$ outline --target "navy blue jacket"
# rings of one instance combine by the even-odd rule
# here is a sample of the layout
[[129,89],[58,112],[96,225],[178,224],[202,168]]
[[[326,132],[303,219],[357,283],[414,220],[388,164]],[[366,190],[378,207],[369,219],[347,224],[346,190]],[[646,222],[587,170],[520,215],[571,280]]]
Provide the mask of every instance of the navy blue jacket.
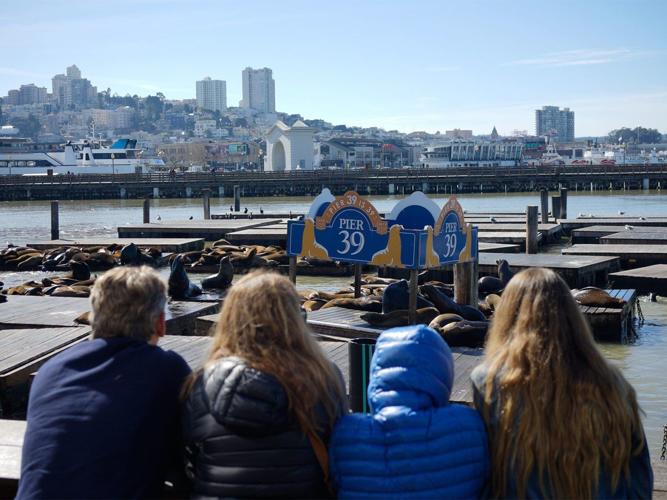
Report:
[[468,407],[448,403],[454,379],[454,365],[451,351],[443,339],[433,330],[423,326],[388,329],[379,337],[372,361],[368,392],[372,415],[354,414],[343,417],[334,429],[330,445],[330,466],[332,479],[340,498],[473,498],[480,494],[489,472],[487,438],[482,420],[476,411]]
[[182,454],[180,447],[179,390],[190,369],[180,356],[144,342],[123,337],[90,340],[71,347],[41,367],[31,387],[18,496],[19,499],[48,498],[131,498],[159,496],[168,468],[176,463]]

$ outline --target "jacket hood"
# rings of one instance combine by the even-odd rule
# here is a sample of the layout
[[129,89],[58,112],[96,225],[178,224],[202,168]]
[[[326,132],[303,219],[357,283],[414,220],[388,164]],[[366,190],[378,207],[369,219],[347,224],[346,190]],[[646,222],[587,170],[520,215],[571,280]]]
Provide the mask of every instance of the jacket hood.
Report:
[[210,412],[217,422],[240,434],[259,435],[269,435],[287,429],[291,423],[289,415],[287,396],[282,386],[275,377],[250,367],[242,359],[235,357],[226,357],[205,368],[202,377],[204,396]]
[[425,325],[395,328],[383,332],[378,339],[371,364],[370,384],[368,390],[369,402],[373,413],[377,413],[388,407],[405,407],[415,410],[422,410],[448,405],[454,378],[454,364],[452,354],[448,346],[438,333]]

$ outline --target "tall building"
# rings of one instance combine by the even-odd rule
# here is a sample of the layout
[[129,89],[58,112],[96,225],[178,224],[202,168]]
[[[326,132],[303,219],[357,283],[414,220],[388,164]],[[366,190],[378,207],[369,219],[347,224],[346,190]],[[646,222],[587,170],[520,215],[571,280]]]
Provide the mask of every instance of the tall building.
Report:
[[44,87],[38,87],[34,84],[29,84],[25,85],[21,85],[20,90],[19,88],[18,104],[40,104],[46,102],[47,93],[47,89]]
[[574,141],[575,134],[574,127],[574,112],[567,108],[560,109],[556,106],[545,106],[540,110],[536,110],[535,115],[536,136],[549,136],[563,142],[570,142]]
[[226,111],[227,107],[226,90],[226,82],[222,80],[213,80],[209,77],[205,77],[203,80],[196,82],[196,96],[197,106],[202,109],[212,111]]
[[67,77],[71,79],[80,79],[82,78],[80,69],[74,64],[73,65],[66,68]]
[[242,72],[242,99],[240,103],[240,107],[253,109],[265,113],[275,113],[275,82],[272,76],[272,70],[268,68],[254,69],[247,67]]
[[52,92],[54,101],[63,109],[67,109],[73,106],[83,109],[89,108],[97,104],[97,88],[91,84],[89,80],[81,77],[81,72],[75,64],[66,69],[66,74],[61,74],[55,75],[52,79]]

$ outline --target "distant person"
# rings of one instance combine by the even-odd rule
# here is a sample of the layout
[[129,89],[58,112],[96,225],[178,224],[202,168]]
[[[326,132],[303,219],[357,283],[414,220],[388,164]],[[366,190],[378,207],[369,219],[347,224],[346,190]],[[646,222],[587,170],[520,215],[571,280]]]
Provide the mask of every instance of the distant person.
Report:
[[356,413],[343,417],[335,427],[330,446],[330,464],[333,483],[339,498],[478,498],[490,473],[487,438],[482,419],[475,410],[465,406],[449,403],[454,377],[454,362],[450,349],[438,333],[424,325],[390,329],[380,334],[372,360],[368,395],[371,411],[369,415]]
[[41,367],[31,387],[18,495],[18,499],[49,498],[114,498],[157,497],[162,495],[165,479],[179,486],[179,472],[184,480],[180,432],[179,391],[190,370],[180,355],[157,348],[158,339],[165,334],[166,283],[155,271],[147,267],[124,267],[110,270],[97,279],[91,293],[93,338],[67,349]]
[[214,335],[211,353],[204,367],[191,376],[185,389],[185,437],[195,497],[271,498],[315,498],[329,496],[323,470],[328,470],[326,448],[331,430],[339,416],[347,412],[347,402],[341,373],[325,356],[303,319],[296,289],[286,277],[270,273],[253,272],[234,283],[225,298]]
[[588,324],[564,281],[551,270],[533,268],[515,275],[504,291],[488,336],[484,362],[473,371],[474,400],[486,423],[492,460],[490,496],[517,498],[651,498],[653,476],[635,391],[617,368],[606,361],[596,346]]

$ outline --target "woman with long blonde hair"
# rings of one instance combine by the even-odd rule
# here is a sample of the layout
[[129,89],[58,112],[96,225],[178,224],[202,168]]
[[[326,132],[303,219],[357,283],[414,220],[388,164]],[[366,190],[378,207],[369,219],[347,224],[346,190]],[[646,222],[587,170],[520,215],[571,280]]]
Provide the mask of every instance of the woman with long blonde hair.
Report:
[[211,353],[203,368],[193,374],[185,388],[185,439],[195,496],[220,497],[322,497],[328,494],[322,463],[317,452],[323,453],[335,421],[348,410],[341,373],[326,357],[310,332],[301,313],[299,298],[293,285],[287,278],[273,273],[255,272],[244,277],[232,286],[225,298],[213,338]]
[[619,498],[650,498],[652,490],[652,472],[635,391],[618,369],[607,362],[597,348],[588,325],[565,282],[553,271],[534,267],[513,277],[504,292],[488,336],[484,362],[472,372],[476,406],[486,423],[489,439],[492,466],[490,492],[492,497]]

